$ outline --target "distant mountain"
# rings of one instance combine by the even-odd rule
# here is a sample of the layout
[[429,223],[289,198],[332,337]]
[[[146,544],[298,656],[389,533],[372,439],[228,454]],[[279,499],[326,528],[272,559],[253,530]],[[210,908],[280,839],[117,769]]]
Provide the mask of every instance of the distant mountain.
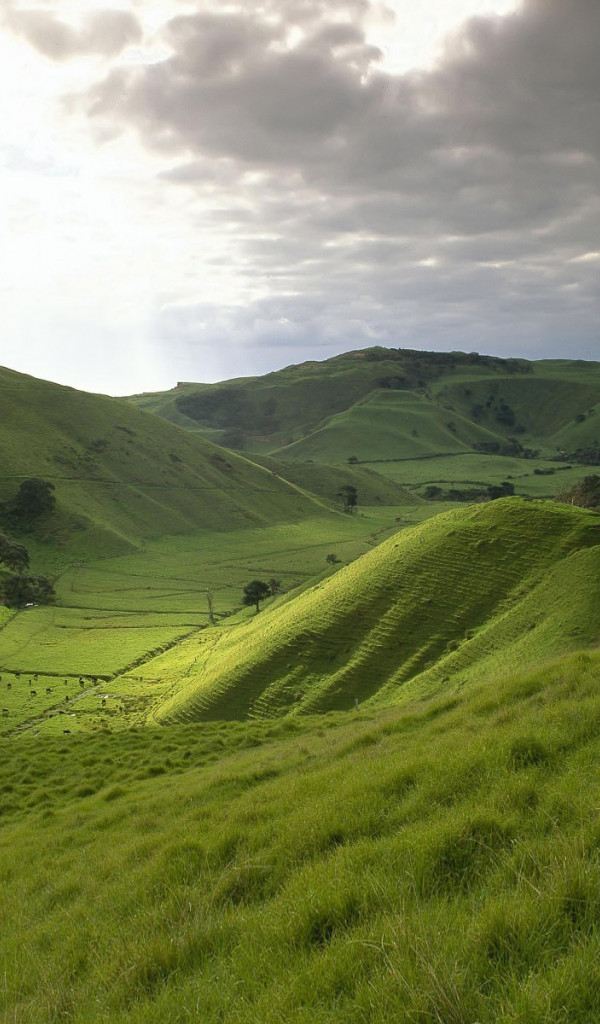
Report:
[[339,463],[354,458],[363,461],[387,458],[418,458],[431,455],[506,448],[508,439],[551,456],[561,450],[568,454],[600,444],[600,363],[563,360],[529,362],[522,359],[505,359],[473,353],[440,353],[398,349],[373,348],[349,353],[320,362],[308,362],[259,377],[233,379],[215,384],[180,383],[173,391],[131,397],[129,402],[229,447],[270,454],[285,460]]

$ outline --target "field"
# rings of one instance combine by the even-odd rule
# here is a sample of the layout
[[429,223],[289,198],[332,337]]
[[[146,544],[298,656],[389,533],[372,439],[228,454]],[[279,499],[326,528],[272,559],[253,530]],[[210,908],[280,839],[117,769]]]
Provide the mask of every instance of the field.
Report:
[[331,710],[351,710],[357,700],[368,707],[409,702],[429,694],[451,692],[484,673],[521,668],[572,648],[592,645],[600,641],[600,515],[571,506],[509,498],[477,506],[459,507],[391,537],[360,558],[291,600],[275,601],[272,607],[231,628],[226,624],[207,632],[200,643],[188,641],[146,665],[145,678],[170,682],[174,697],[157,705],[155,716],[162,722],[306,714]]
[[[263,1024],[588,1024],[600,1018],[600,694],[600,512],[546,500],[594,469],[552,461],[557,450],[595,445],[600,364],[548,363],[377,349],[221,385],[181,385],[172,393],[125,401],[86,395],[0,369],[5,418],[1,431],[0,513],[7,533],[29,549],[32,572],[47,572],[56,586],[55,604],[0,611],[0,1022],[8,1024],[183,1024],[188,1021]],[[9,501],[27,476],[41,476],[56,485],[57,509],[23,522],[11,520]],[[446,501],[448,489],[497,484],[512,481],[517,496],[468,504]],[[242,589],[252,578],[274,583],[258,611],[242,603]],[[351,516],[340,511],[343,487],[356,487],[359,507]],[[227,435],[247,456],[216,446]],[[423,498],[427,486],[441,487],[440,501]]]
[[[209,623],[207,592],[211,593],[214,619],[220,621],[240,609],[243,586],[253,578],[278,579],[283,592],[293,592],[308,580],[331,571],[325,556],[334,551],[342,563],[353,559],[396,528],[392,515],[397,509],[352,516],[321,514],[297,524],[281,524],[266,528],[201,533],[149,541],[135,554],[83,563],[65,569],[56,582],[57,600],[56,606],[32,608],[7,616],[0,630],[0,689],[3,709],[0,731],[12,733],[27,727],[44,732],[62,728],[65,711],[69,711],[71,731],[99,726],[107,720],[116,728],[111,710],[118,705],[123,711],[120,729],[139,719],[149,700],[148,690],[138,682],[145,677],[144,665],[188,636],[200,643],[200,633]],[[136,678],[109,687],[109,680],[130,669]],[[162,691],[152,686],[152,697]],[[80,688],[79,678],[84,676],[84,689]]]
[[597,653],[581,653],[542,664],[534,671],[482,678],[455,696],[377,712],[364,710],[276,722],[218,723],[121,733],[0,740],[0,881],[3,896],[0,956],[2,1021],[30,1024],[75,1020],[80,1024],[156,1024],[219,1020],[232,1024],[387,1024],[392,1020],[404,1024],[587,1024],[600,1016],[598,816],[600,702]]

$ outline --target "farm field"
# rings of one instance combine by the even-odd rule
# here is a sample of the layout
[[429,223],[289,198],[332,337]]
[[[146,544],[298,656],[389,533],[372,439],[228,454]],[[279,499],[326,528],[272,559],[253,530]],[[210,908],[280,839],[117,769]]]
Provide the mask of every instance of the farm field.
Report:
[[573,486],[587,472],[580,466],[567,466],[540,459],[525,460],[502,456],[493,456],[476,453],[462,453],[453,455],[442,455],[429,458],[400,460],[380,460],[364,463],[366,467],[412,491],[423,488],[428,485],[437,485],[445,489],[498,484],[505,480],[512,482],[517,495],[539,498],[553,498],[559,490]]
[[[324,514],[297,524],[279,524],[268,528],[168,537],[145,543],[143,552],[76,565],[65,570],[56,582],[57,600],[54,606],[31,608],[6,616],[0,631],[0,695],[4,710],[0,723],[3,733],[23,729],[29,721],[31,729],[56,731],[66,698],[77,698],[75,709],[69,708],[70,717],[78,719],[70,728],[87,728],[110,717],[112,696],[102,706],[102,698],[113,692],[107,682],[130,668],[144,677],[143,664],[188,637],[196,637],[209,623],[207,591],[212,594],[215,619],[231,615],[241,604],[243,586],[253,578],[277,578],[283,591],[294,590],[313,578],[330,572],[325,556],[333,550],[341,562],[350,561],[398,527],[396,507],[353,515]],[[137,721],[149,700],[144,687],[130,681],[123,687],[121,681],[114,692],[127,712],[119,727],[129,726],[132,714]],[[81,694],[78,678],[85,677],[85,690]],[[35,674],[40,678],[27,687]]]

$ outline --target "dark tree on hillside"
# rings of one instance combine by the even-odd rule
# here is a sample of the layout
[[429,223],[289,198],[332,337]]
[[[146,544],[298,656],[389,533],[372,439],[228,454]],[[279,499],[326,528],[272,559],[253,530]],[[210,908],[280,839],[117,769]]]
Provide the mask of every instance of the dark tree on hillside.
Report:
[[6,578],[2,584],[5,603],[10,607],[22,608],[29,604],[47,604],[53,602],[55,595],[54,587],[47,577],[40,575],[13,575]]
[[55,508],[56,499],[54,495],[54,484],[41,478],[28,478],[21,483],[17,494],[10,507],[11,515],[19,520],[34,519],[46,512],[50,512]]
[[271,595],[271,590],[268,584],[263,581],[257,580],[253,580],[243,588],[243,604],[247,606],[255,605],[257,613],[259,610],[259,603]]
[[276,595],[281,589],[281,584],[279,580],[275,578],[269,578],[269,587],[271,595]]
[[344,511],[352,514],[357,505],[358,498],[357,497],[357,489],[351,485],[344,485],[340,490],[337,495],[342,501]]
[[11,541],[4,535],[0,534],[0,562],[12,570],[23,571],[29,564],[29,556],[25,547],[17,543]]

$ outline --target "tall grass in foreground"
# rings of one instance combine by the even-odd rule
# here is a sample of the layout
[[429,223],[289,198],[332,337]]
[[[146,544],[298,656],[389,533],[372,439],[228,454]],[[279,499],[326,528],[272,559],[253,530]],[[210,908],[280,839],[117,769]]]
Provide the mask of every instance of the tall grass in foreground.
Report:
[[18,1024],[217,1021],[230,1022],[470,1024],[474,1022],[588,1023],[600,1016],[600,655],[571,655],[523,675],[483,680],[457,698],[425,702],[409,710],[348,713],[276,722],[218,723],[102,736],[4,742],[0,764],[1,1020]]

